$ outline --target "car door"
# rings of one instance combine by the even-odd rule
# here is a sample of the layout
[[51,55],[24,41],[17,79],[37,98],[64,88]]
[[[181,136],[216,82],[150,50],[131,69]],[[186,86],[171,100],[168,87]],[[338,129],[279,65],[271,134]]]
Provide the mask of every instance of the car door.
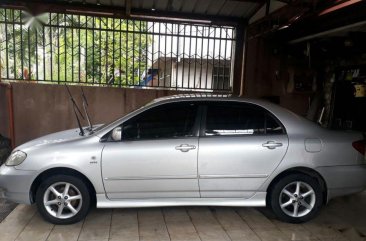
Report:
[[253,104],[233,102],[211,102],[206,105],[203,117],[203,124],[199,141],[199,162],[198,167],[200,191],[201,197],[232,197],[249,198],[254,194],[279,164],[283,158],[286,152],[288,144],[288,139],[283,126],[274,116],[264,109]]
[[199,191],[197,173],[197,162],[199,122],[197,117],[198,109],[196,104],[187,102],[175,103],[164,104],[146,111],[126,121],[121,125],[122,133],[122,140],[117,142],[111,141],[106,142],[102,154],[102,173],[105,190],[109,199],[142,198],[178,198],[199,197]]

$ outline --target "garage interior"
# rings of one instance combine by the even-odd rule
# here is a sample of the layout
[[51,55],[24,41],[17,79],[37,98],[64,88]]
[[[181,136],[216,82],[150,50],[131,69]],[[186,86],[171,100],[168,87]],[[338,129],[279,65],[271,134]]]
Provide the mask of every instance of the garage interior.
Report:
[[[88,98],[90,116],[94,123],[106,123],[132,111],[158,97],[179,94],[213,94],[265,99],[280,105],[326,128],[342,130],[366,132],[366,2],[359,0],[208,0],[67,0],[49,1],[45,0],[5,1],[0,2],[0,133],[3,138],[1,143],[14,147],[45,134],[76,127],[73,110],[64,83],[68,84],[75,99],[80,102],[80,85]],[[65,227],[52,225],[43,221],[32,206],[19,205],[13,210],[0,211],[5,218],[0,224],[1,240],[366,240],[366,192],[332,200],[313,221],[303,224],[287,224],[277,221],[268,209],[244,208],[193,207],[133,209],[93,210],[83,222]],[[0,209],[14,209],[13,205],[1,199]],[[4,158],[8,154],[5,150],[0,156]],[[71,42],[66,43],[66,38],[72,38]]]

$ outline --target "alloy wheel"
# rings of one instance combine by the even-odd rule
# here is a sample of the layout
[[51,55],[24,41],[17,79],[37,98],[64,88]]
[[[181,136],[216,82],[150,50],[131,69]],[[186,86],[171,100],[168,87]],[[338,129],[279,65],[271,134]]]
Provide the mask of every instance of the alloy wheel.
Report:
[[297,218],[298,217],[302,217],[306,215],[312,211],[316,202],[316,195],[314,189],[308,184],[302,181],[296,181],[290,183],[283,188],[279,196],[279,203],[281,208],[283,212],[289,216]]
[[58,182],[49,186],[45,192],[43,198],[43,204],[47,212],[54,217],[61,219],[65,219],[70,218],[76,215],[80,210],[82,206],[82,201],[83,201],[81,193],[77,187],[70,183],[66,182]]

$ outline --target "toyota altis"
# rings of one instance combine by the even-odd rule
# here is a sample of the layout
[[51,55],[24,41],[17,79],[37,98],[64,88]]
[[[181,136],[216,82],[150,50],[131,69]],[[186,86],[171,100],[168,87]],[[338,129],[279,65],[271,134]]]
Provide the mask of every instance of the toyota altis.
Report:
[[366,185],[365,142],[361,133],[327,130],[283,108],[265,101],[230,97],[204,96],[183,96],[161,98],[109,124],[89,128],[83,127],[47,135],[24,144],[15,149],[0,170],[0,185],[6,198],[19,203],[36,204],[41,215],[50,222],[57,224],[74,223],[84,218],[93,203],[99,208],[122,208],[193,205],[236,206],[269,206],[280,220],[297,223],[312,219],[326,202],[334,197],[362,191]]

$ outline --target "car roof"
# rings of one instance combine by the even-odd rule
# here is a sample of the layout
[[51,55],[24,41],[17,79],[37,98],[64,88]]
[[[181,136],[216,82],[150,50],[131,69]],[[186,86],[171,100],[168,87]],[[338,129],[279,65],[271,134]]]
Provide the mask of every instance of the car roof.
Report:
[[154,99],[152,102],[153,103],[164,101],[173,100],[189,100],[196,99],[194,100],[201,99],[230,99],[234,98],[234,96],[230,94],[220,94],[202,93],[193,93],[189,94],[181,94],[166,96]]
[[193,94],[195,93],[191,94],[181,94],[166,96],[154,99],[148,104],[157,104],[173,102],[186,101],[231,101],[244,102],[256,104],[261,105],[277,105],[268,101],[264,99],[253,98],[241,97],[235,95],[229,94],[221,94],[201,93]]
[[201,93],[195,93],[191,94],[181,94],[166,96],[158,98],[155,99],[148,104],[149,105],[158,105],[163,103],[167,103],[185,101],[229,101],[244,102],[249,103],[256,104],[263,107],[271,109],[271,107],[276,106],[282,108],[282,107],[263,99],[241,97],[229,94],[221,94]]

